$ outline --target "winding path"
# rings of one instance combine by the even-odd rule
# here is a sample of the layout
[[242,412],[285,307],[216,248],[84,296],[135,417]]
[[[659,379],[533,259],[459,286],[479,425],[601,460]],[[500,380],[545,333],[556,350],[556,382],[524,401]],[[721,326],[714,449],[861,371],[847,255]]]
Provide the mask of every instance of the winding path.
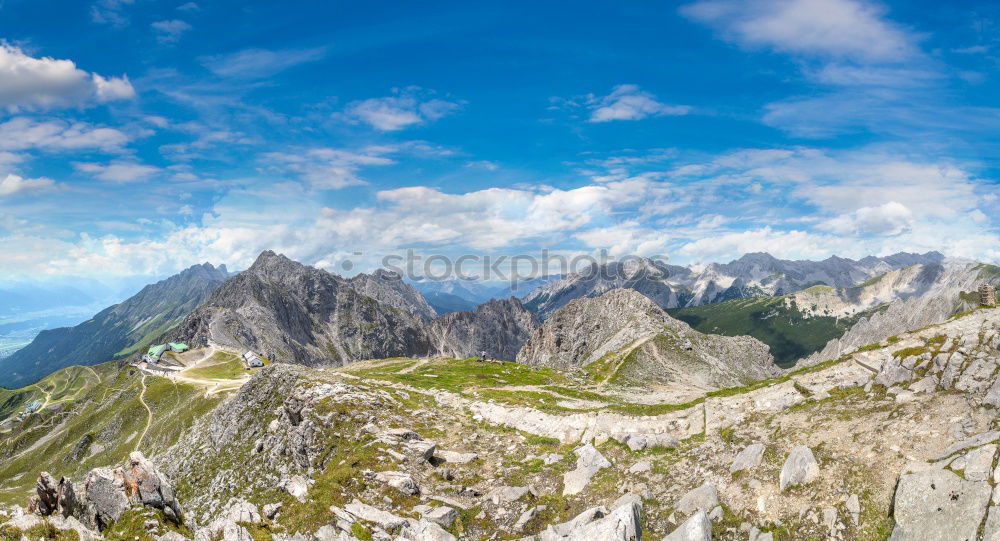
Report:
[[148,431],[152,421],[152,412],[144,398],[145,393],[147,389],[146,382],[146,373],[144,372],[141,380],[142,386],[142,390],[139,396],[139,400],[148,412],[147,424],[137,442],[134,450],[138,451]]

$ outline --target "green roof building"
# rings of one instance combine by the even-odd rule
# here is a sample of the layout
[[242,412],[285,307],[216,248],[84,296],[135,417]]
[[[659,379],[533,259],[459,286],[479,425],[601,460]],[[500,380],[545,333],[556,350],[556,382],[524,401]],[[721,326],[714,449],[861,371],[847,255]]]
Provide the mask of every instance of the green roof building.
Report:
[[169,349],[174,352],[181,353],[186,351],[190,349],[188,345],[181,343],[169,343],[168,346]]
[[159,345],[151,346],[146,354],[153,358],[159,358],[166,350],[168,346],[165,344],[161,344]]

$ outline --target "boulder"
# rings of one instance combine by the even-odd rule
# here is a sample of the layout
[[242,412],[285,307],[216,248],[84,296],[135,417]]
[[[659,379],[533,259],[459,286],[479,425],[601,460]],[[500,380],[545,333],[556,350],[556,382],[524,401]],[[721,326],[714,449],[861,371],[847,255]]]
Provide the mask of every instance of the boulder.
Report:
[[784,464],[779,477],[780,487],[782,491],[790,487],[809,483],[817,477],[819,472],[819,466],[810,448],[804,445],[799,445],[794,448],[789,455]]
[[182,511],[174,491],[172,484],[166,476],[162,473],[140,452],[136,451],[130,454],[128,465],[124,469],[122,473],[125,484],[131,493],[131,502],[162,510],[168,520],[178,524],[183,523]]
[[262,518],[257,508],[254,504],[240,500],[230,506],[227,516],[228,520],[239,523],[250,523],[255,524],[261,522]]
[[436,457],[448,463],[457,464],[466,464],[478,459],[478,455],[474,453],[465,453],[443,450],[438,449],[435,453]]
[[689,518],[671,533],[662,539],[664,541],[711,541],[712,537],[711,523],[705,511],[700,510]]
[[735,458],[730,467],[730,472],[734,474],[738,472],[755,468],[760,464],[766,447],[760,443],[754,443],[743,449]]
[[454,521],[458,518],[458,514],[456,510],[447,506],[434,507],[422,514],[422,519],[439,524],[446,528],[450,527]]
[[491,501],[496,505],[517,501],[526,496],[533,493],[532,487],[517,487],[503,486],[494,489],[487,493],[486,498]]
[[394,471],[387,471],[385,472],[379,472],[375,474],[375,479],[392,487],[407,495],[420,495],[420,488],[410,475],[402,472]]
[[563,478],[564,484],[563,495],[571,495],[580,493],[589,483],[591,479],[599,470],[613,466],[592,444],[587,444],[578,448],[573,452],[578,456],[575,470],[565,473]]
[[129,499],[125,493],[124,481],[121,475],[108,468],[97,468],[88,473],[85,482],[85,491],[87,503],[88,517],[83,522],[94,528],[103,529],[119,519],[130,506]]
[[991,495],[991,487],[986,481],[968,481],[947,470],[939,469],[929,469],[924,471],[900,476],[893,499],[893,515],[896,524],[891,536],[890,541],[970,541],[976,539],[978,529],[984,518]]
[[290,495],[301,503],[305,503],[308,498],[308,494],[310,486],[309,480],[302,476],[295,476],[293,477],[282,481],[281,485]]
[[686,516],[700,510],[709,511],[719,505],[719,500],[717,490],[713,484],[707,482],[702,485],[686,493],[678,502],[675,509]]
[[402,528],[409,520],[381,510],[355,499],[350,503],[344,506],[344,510],[355,518],[375,524],[386,530],[391,531]]
[[538,541],[574,541],[578,540],[607,541],[641,541],[642,537],[641,522],[641,505],[633,502],[609,512],[602,507],[588,509],[567,523],[550,526],[537,536]]

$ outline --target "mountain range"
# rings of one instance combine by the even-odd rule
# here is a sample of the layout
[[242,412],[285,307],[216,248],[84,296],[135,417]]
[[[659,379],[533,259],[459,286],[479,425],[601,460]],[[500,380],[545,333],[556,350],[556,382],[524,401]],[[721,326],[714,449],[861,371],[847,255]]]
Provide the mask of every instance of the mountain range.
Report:
[[752,253],[726,264],[713,263],[706,265],[678,266],[648,259],[636,259],[593,266],[537,288],[524,298],[525,305],[544,319],[572,300],[583,297],[594,297],[616,288],[635,289],[664,309],[705,305],[738,298],[778,296],[802,290],[815,285],[824,285],[836,288],[849,288],[890,271],[914,264],[941,263],[945,257],[936,251],[923,254],[899,253],[885,257],[867,257],[857,261],[834,256],[822,261],[800,261],[782,260],[765,253]]
[[[755,337],[770,347],[775,363],[786,368],[809,356],[812,363],[879,336],[915,321],[937,322],[971,305],[968,294],[996,268],[966,261],[947,260],[937,252],[848,259],[833,257],[818,262],[779,260],[767,254],[748,254],[730,263],[683,267],[646,259],[610,264],[556,278],[535,280],[538,287],[523,297],[492,301],[490,296],[513,288],[465,281],[423,281],[411,284],[386,269],[344,278],[266,251],[245,271],[231,275],[224,269],[201,264],[142,290],[139,294],[75,327],[43,332],[29,345],[2,362],[8,375],[0,384],[8,387],[27,384],[63,366],[92,364],[138,355],[148,344],[170,340],[254,350],[274,361],[336,366],[365,359],[436,354],[458,357],[487,356],[513,361],[531,334],[545,321],[576,299],[595,298],[618,289],[633,290],[702,333]],[[424,295],[460,299],[451,311],[437,309]],[[916,316],[897,305],[924,303]]]

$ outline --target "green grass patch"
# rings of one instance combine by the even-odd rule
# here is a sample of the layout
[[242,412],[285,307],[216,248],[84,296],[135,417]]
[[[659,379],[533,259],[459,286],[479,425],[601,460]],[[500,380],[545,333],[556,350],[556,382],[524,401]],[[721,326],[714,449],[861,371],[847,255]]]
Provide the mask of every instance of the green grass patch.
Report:
[[184,371],[183,375],[194,378],[207,379],[229,380],[238,379],[246,376],[250,371],[245,368],[239,356],[230,353],[222,352],[218,352],[202,366]]

